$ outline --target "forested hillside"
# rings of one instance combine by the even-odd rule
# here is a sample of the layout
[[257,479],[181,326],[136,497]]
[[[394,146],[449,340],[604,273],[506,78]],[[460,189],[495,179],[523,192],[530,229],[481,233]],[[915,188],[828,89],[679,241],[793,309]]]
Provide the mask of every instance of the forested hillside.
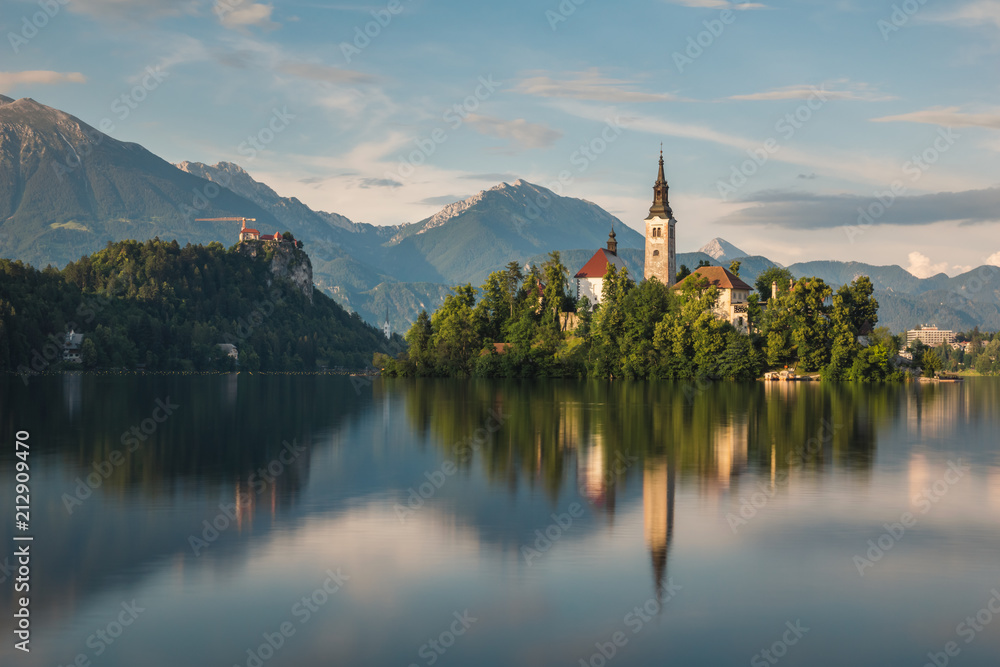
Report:
[[[381,333],[316,290],[311,303],[298,285],[271,271],[271,249],[265,247],[256,259],[216,243],[181,247],[176,241],[112,242],[104,249],[58,270],[50,267],[40,271],[24,263],[0,260],[0,369],[19,372],[47,370],[59,362],[52,352],[68,328],[85,335],[82,351],[84,368],[135,368],[138,364],[150,370],[224,370],[234,366],[218,344],[231,343],[238,349],[240,368],[248,370],[311,370],[319,366],[360,368],[368,366],[374,351],[384,349],[387,342]],[[293,261],[308,262],[308,256],[298,249]]]

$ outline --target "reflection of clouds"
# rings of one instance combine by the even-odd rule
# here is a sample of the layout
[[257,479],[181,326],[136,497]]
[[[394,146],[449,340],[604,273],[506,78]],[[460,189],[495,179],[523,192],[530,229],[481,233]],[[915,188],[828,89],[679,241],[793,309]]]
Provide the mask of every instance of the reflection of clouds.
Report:
[[995,514],[1000,512],[1000,468],[992,467],[987,471],[987,496],[989,505]]
[[930,483],[931,474],[926,457],[921,453],[912,453],[909,459],[907,468],[908,488],[908,502],[913,506],[914,500]]
[[268,541],[257,548],[247,567],[251,576],[255,573],[262,577],[279,570],[290,572],[321,572],[330,567],[340,566],[352,579],[342,592],[360,605],[396,608],[402,603],[401,587],[420,581],[429,583],[438,578],[477,576],[481,544],[477,531],[459,522],[453,513],[426,506],[401,523],[391,502],[378,500],[361,505],[335,517],[314,514],[291,531],[270,532]]

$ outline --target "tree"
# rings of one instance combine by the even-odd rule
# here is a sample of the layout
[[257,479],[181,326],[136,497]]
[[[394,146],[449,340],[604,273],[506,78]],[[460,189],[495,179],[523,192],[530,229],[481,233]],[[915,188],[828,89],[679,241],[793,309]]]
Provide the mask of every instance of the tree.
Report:
[[830,361],[823,374],[824,378],[834,380],[842,380],[850,368],[859,350],[848,304],[843,293],[838,293],[833,300],[833,306],[830,316],[830,332],[831,344]]
[[602,300],[594,315],[592,327],[590,365],[592,372],[598,377],[619,377],[621,373],[621,350],[620,345],[625,323],[624,303],[625,298],[634,285],[628,274],[627,268],[622,268],[620,272],[614,264],[609,264],[602,284]]
[[838,295],[842,298],[850,314],[851,325],[857,335],[867,326],[873,329],[878,320],[878,302],[872,296],[875,288],[867,276],[859,276],[851,284],[842,286],[838,291]]
[[792,334],[792,341],[795,346],[795,353],[798,358],[798,369],[808,372],[819,370],[825,367],[829,362],[830,350],[828,344],[828,335],[829,321],[824,303],[825,299],[831,295],[832,290],[819,278],[801,279],[789,296],[792,306],[794,324]]
[[789,270],[785,268],[774,266],[764,271],[758,275],[755,281],[755,288],[761,299],[765,301],[771,299],[772,291],[772,283],[777,283],[778,294],[781,295],[788,292],[790,283],[795,279]]
[[409,346],[408,356],[415,366],[416,375],[428,374],[433,364],[429,348],[433,332],[430,318],[426,310],[422,310],[417,319],[406,334],[405,339]]
[[505,293],[508,299],[510,310],[510,318],[513,319],[515,305],[520,287],[524,277],[519,263],[515,261],[511,261],[507,265],[505,273]]
[[933,377],[942,369],[942,360],[935,350],[927,350],[923,355],[922,361],[922,365],[921,365],[924,377]]
[[691,274],[691,271],[686,265],[682,264],[676,274],[676,283],[682,282],[685,278]]
[[480,291],[482,298],[475,308],[475,314],[483,337],[496,341],[503,341],[503,327],[509,319],[508,308],[513,301],[507,291],[508,282],[506,272],[493,272],[487,278],[485,283],[481,286]]
[[566,267],[561,263],[559,251],[551,251],[548,259],[543,266],[543,275],[544,287],[542,300],[543,320],[548,326],[548,328],[558,334],[560,327],[560,317],[566,298],[566,289],[568,274]]
[[737,260],[733,260],[730,265],[729,271],[738,277],[739,277],[739,273],[741,266],[741,262]]
[[453,294],[446,296],[443,304],[433,316],[431,321],[434,332],[431,345],[434,356],[434,363],[437,370],[447,375],[466,375],[470,370],[470,361],[473,354],[479,352],[480,347],[473,308],[475,304],[475,291],[470,284],[453,287]]
[[96,345],[92,339],[86,336],[81,347],[81,357],[84,367],[89,368],[93,368],[96,366],[98,357]]

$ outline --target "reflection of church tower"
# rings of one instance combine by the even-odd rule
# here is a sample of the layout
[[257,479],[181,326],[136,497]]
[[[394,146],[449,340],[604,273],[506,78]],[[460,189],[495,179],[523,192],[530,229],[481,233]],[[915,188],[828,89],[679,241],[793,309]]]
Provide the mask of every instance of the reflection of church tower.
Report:
[[657,180],[654,186],[654,200],[645,223],[645,245],[644,278],[648,280],[654,276],[666,286],[672,286],[676,280],[676,266],[675,221],[668,199],[669,187],[665,178],[663,156],[661,150]]
[[675,466],[663,459],[648,464],[644,470],[643,486],[644,529],[646,541],[651,553],[656,595],[658,600],[666,577],[668,553],[672,539],[675,489]]

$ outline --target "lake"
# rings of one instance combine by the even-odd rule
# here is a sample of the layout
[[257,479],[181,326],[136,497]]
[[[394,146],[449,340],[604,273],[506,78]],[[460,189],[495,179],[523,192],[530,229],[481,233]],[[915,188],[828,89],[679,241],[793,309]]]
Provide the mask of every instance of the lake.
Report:
[[[59,375],[0,381],[4,453],[0,465],[2,635],[0,665],[210,666],[449,665],[857,665],[1000,665],[1000,378],[974,378],[958,384],[859,386],[812,383],[696,384],[546,381],[402,380],[246,374],[201,376]],[[28,431],[31,497],[30,654],[15,650],[15,547],[15,446],[16,432]]]

